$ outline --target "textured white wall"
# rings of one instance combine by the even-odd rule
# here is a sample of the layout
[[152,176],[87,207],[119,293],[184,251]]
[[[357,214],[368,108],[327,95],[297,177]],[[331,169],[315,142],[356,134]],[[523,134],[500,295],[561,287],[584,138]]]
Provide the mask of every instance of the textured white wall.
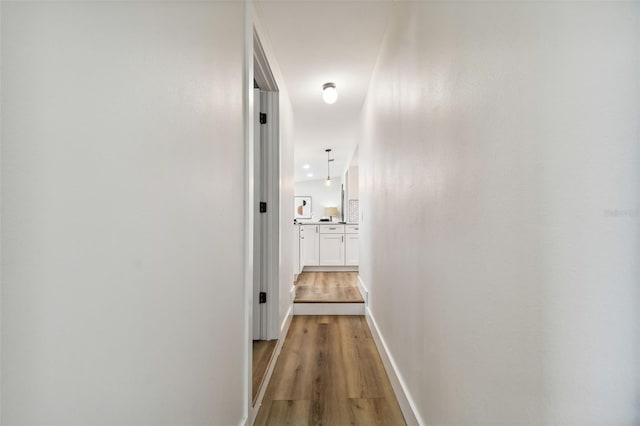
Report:
[[[324,208],[328,206],[333,206],[338,208],[339,214],[341,211],[341,191],[342,177],[332,177],[332,181],[331,186],[327,186],[324,179],[308,181],[295,182],[294,187],[294,192],[295,196],[312,196],[312,214],[314,220],[318,220],[324,216]],[[294,210],[294,204],[292,200],[291,205],[291,210]]]
[[363,112],[363,132],[360,144],[361,275],[370,292],[370,307],[424,423],[442,425],[630,425],[638,423],[638,344],[640,229],[640,127],[640,49],[640,3],[414,3],[402,2],[387,32]]
[[2,2],[2,425],[237,425],[243,417],[243,214],[229,214],[244,210],[244,155],[242,102],[244,5],[239,2]]

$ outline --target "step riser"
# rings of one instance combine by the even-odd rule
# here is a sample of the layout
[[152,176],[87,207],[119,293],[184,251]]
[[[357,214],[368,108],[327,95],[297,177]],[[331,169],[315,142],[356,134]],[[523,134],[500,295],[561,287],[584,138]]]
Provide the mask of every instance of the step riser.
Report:
[[365,315],[364,303],[294,303],[293,310],[293,315]]

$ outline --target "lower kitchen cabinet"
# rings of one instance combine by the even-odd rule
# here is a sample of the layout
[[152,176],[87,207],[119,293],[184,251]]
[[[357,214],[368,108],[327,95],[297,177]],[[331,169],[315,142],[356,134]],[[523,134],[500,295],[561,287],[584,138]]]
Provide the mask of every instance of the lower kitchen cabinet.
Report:
[[359,262],[359,234],[345,234],[345,266],[358,266]]
[[341,266],[345,265],[344,260],[344,234],[324,234],[320,233],[320,252],[319,263],[323,266]]
[[359,264],[359,248],[358,233],[359,229],[357,224],[341,224],[332,223],[328,224],[303,224],[299,226],[299,272],[306,266],[316,266],[357,267]]
[[300,244],[301,240],[300,235],[300,226],[294,226],[295,233],[294,246],[294,265],[293,269],[294,275],[300,274],[302,269],[301,267]]
[[300,225],[300,266],[301,270],[305,266],[319,266],[319,225]]

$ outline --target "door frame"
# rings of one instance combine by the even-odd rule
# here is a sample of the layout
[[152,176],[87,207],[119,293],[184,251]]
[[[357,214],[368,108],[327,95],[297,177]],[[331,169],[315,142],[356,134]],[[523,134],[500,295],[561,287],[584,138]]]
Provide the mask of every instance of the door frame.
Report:
[[[261,336],[262,340],[273,340],[279,337],[279,302],[280,210],[280,162],[279,117],[279,91],[257,33],[254,28],[254,78],[261,90],[260,103],[260,112],[267,113],[267,123],[261,126],[261,137],[263,148],[266,143],[267,150],[261,149],[267,167],[267,181],[262,200],[254,200],[254,213],[258,215],[259,201],[267,202],[266,220],[262,220],[262,235],[268,241],[263,245],[266,249],[262,270],[266,277],[267,284],[262,289],[267,291],[266,308],[263,313],[263,323]],[[254,190],[258,180],[254,175]],[[254,260],[257,251],[254,246]],[[254,123],[259,118],[253,117]],[[254,143],[258,140],[254,137]]]
[[[254,204],[254,236],[253,259],[254,270],[252,320],[253,340],[270,340],[277,339],[279,335],[279,263],[280,243],[279,239],[280,211],[279,135],[278,128],[278,92],[254,89],[254,177],[253,182]],[[255,305],[259,292],[267,292],[267,303]],[[267,113],[267,124],[259,124],[257,116],[261,113]],[[260,202],[267,202],[267,213],[258,213]],[[260,316],[259,333],[255,335],[256,328],[254,322],[256,314]],[[257,98],[255,92],[259,92]]]
[[255,216],[259,214],[259,202],[265,200],[256,200],[254,188],[256,182],[254,157],[255,145],[254,124],[256,119],[254,108],[254,79],[263,90],[269,92],[265,106],[268,117],[266,135],[269,140],[268,147],[268,162],[270,170],[267,199],[269,213],[266,230],[270,235],[267,253],[267,272],[268,276],[266,312],[266,339],[276,339],[280,337],[279,311],[280,247],[280,144],[279,89],[270,67],[255,26],[253,8],[247,6],[245,10],[244,79],[244,106],[245,120],[244,124],[245,142],[245,236],[244,317],[245,321],[244,334],[245,347],[244,354],[244,391],[245,395],[244,410],[245,416],[243,423],[247,425],[253,423],[258,407],[253,407],[252,388],[253,321],[254,289],[254,249]]

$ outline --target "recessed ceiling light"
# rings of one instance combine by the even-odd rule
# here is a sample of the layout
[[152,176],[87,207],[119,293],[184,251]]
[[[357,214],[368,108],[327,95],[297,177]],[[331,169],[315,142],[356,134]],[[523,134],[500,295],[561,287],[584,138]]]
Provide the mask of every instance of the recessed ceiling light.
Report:
[[301,167],[303,167],[303,169],[309,169],[310,167],[310,165],[309,164],[305,164]]
[[312,173],[308,173],[307,176],[308,177],[313,177],[313,174]]
[[331,82],[327,82],[329,83],[326,83],[322,86],[323,90],[323,94],[322,94],[324,102],[328,104],[332,104],[336,102],[338,96],[336,88],[336,84]]

